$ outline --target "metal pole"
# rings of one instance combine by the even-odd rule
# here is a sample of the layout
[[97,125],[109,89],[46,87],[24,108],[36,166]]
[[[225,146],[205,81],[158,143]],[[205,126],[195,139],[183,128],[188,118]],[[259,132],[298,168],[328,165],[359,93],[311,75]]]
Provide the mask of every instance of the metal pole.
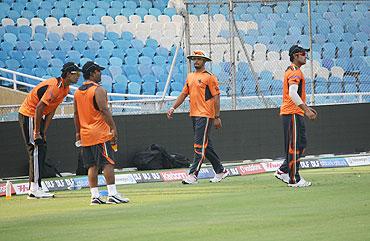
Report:
[[163,94],[161,99],[161,103],[163,104],[166,94],[168,88],[170,83],[173,70],[176,63],[176,61],[178,53],[181,43],[182,40],[184,36],[184,29],[183,29],[181,37],[178,44],[177,44],[173,60],[172,61],[171,65],[167,79]]
[[311,6],[311,0],[308,0],[308,12],[309,30],[309,42],[310,54],[309,52],[310,58],[310,69],[311,87],[312,91],[310,99],[311,105],[315,105],[315,82],[314,77],[313,62],[313,58],[312,39],[312,25]]
[[[184,43],[185,43],[186,56],[189,56],[191,52],[190,32],[189,14],[188,13],[189,3],[185,2],[186,8],[186,12],[184,17],[185,19],[185,24],[184,28],[185,32],[185,39]],[[191,72],[191,63],[190,59],[187,63],[187,66],[188,72]]]
[[233,22],[233,4],[232,0],[229,0],[229,23],[230,39],[230,47],[231,67],[231,71],[232,91],[232,109],[235,110],[236,110],[236,74],[235,55],[235,38]]
[[16,90],[16,73],[13,73],[13,89]]

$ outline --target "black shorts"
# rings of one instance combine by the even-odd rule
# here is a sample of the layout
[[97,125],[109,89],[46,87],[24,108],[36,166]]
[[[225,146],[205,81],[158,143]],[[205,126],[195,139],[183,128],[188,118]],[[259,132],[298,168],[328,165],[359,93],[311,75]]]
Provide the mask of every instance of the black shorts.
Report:
[[82,147],[82,157],[84,164],[85,167],[88,168],[92,166],[103,167],[107,164],[109,164],[114,165],[115,163],[114,152],[111,145],[110,141],[107,141],[107,142],[91,146]]

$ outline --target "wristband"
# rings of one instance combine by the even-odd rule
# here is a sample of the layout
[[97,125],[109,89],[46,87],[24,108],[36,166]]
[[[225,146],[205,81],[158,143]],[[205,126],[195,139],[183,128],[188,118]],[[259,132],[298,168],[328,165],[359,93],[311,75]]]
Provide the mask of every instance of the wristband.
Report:
[[221,116],[217,115],[216,114],[215,119],[219,119],[220,117]]

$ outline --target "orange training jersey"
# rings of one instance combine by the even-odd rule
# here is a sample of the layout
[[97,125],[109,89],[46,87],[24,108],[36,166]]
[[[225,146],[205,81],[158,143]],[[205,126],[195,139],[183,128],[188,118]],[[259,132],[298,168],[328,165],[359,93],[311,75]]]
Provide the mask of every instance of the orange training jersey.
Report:
[[61,102],[62,102],[69,91],[69,86],[64,86],[62,78],[51,78],[40,83],[35,87],[31,91],[23,102],[18,112],[24,115],[24,116],[33,117],[35,116],[36,107],[40,100],[47,105],[44,110],[43,115],[47,115],[55,110]]
[[99,144],[104,143],[112,139],[112,135],[110,132],[110,128],[103,118],[103,116],[99,110],[97,104],[95,100],[95,91],[99,84],[91,81],[87,81],[76,91],[74,95],[74,99],[78,113],[79,122],[80,126],[80,130],[81,146],[91,146]]
[[304,115],[304,111],[300,108],[294,103],[289,95],[289,85],[292,84],[297,84],[298,86],[298,94],[301,98],[304,103],[306,103],[306,99],[305,80],[302,72],[300,68],[293,64],[292,65],[288,67],[286,71],[284,76],[283,91],[283,101],[282,105],[280,109],[280,113],[281,115],[288,114],[298,114],[302,116]]
[[213,97],[220,94],[217,77],[214,75],[206,71],[200,73],[195,72],[189,73],[184,87],[182,93],[189,95],[190,99],[190,116],[202,117],[215,118],[215,102]]

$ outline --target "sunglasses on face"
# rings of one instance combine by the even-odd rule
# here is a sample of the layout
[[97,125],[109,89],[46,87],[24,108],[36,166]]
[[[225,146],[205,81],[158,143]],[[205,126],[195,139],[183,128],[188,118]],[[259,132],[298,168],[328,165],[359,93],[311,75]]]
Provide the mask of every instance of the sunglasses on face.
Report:
[[304,57],[306,56],[306,52],[300,52],[298,53],[297,54]]

